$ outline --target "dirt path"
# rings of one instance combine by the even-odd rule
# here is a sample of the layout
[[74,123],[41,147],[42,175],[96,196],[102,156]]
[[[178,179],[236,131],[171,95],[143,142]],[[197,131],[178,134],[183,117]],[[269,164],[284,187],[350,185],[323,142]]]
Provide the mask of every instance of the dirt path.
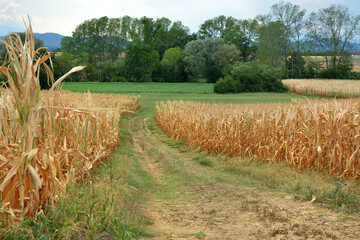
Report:
[[[291,196],[280,197],[245,186],[241,186],[235,183],[216,181],[216,178],[212,178],[211,173],[200,168],[193,169],[192,162],[183,157],[181,149],[162,143],[157,134],[149,130],[148,122],[149,117],[140,115],[131,120],[132,128],[130,134],[133,140],[133,148],[144,170],[150,174],[156,183],[154,190],[149,194],[147,203],[144,208],[153,223],[148,230],[155,236],[142,239],[360,239],[360,221],[318,207],[310,202],[294,202]],[[165,166],[172,161],[180,161],[188,171],[189,178],[192,178],[191,174],[204,175],[205,183],[197,184],[191,184],[178,188],[177,182],[172,180]],[[169,198],[162,196],[163,191],[171,194],[178,197]],[[194,179],[198,177],[194,175]]]

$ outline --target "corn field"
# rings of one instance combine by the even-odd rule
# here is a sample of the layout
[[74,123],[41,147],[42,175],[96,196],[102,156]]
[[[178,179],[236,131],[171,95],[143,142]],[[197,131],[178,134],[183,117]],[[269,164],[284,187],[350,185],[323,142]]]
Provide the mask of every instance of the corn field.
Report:
[[44,65],[50,80],[52,80],[52,72],[46,62],[49,58],[49,54],[42,49],[34,50],[34,37],[30,26],[27,26],[26,41],[22,42],[19,36],[12,33],[4,42],[8,53],[6,63],[0,69],[7,78],[7,82],[0,87],[0,218],[8,222],[26,216],[31,217],[49,205],[58,202],[60,195],[66,195],[66,184],[70,181],[82,181],[86,180],[92,169],[108,158],[110,153],[116,149],[119,144],[120,131],[119,126],[119,120],[122,114],[136,110],[140,104],[140,97],[127,96],[94,94],[86,93],[78,94],[56,90],[56,86],[65,78],[72,73],[80,70],[84,67],[76,67],[55,82],[49,91],[40,91],[39,76],[40,66]]
[[206,152],[221,153],[231,156],[249,157],[272,163],[283,163],[300,171],[312,170],[341,177],[358,179],[360,175],[360,100],[356,99],[346,100],[299,101],[288,104],[212,104],[189,102],[171,102],[157,104],[155,118],[157,123],[163,131],[176,140],[183,140],[192,148],[199,148]]
[[284,85],[286,85],[290,90],[292,92],[305,95],[307,94],[325,97],[347,98],[360,97],[360,81],[356,80],[351,80],[329,79],[325,80],[313,79],[286,79],[282,81]]

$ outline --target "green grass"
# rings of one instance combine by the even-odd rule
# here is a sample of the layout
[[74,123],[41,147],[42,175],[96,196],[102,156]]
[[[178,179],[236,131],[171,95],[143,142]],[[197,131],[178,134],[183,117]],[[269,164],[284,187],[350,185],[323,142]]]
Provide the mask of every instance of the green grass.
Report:
[[152,93],[209,93],[213,93],[213,84],[205,83],[167,83],[147,82],[143,83],[121,82],[67,82],[63,84],[63,89],[75,92],[82,92],[87,91],[101,93],[145,93],[143,92]]
[[185,234],[185,237],[194,236],[199,239],[204,239],[206,235],[203,231],[202,231],[195,233],[191,233]]
[[[75,184],[75,183],[67,185],[67,189],[68,197],[61,197],[59,203],[46,209],[45,213],[38,213],[33,219],[25,218],[24,221],[7,226],[0,218],[0,239],[103,239],[132,239],[141,236],[151,236],[148,232],[144,230],[144,227],[152,223],[142,210],[142,205],[146,200],[146,193],[153,184],[152,180],[148,173],[142,169],[137,159],[132,150],[132,140],[127,128],[121,128],[121,143],[119,148],[111,157],[112,161],[104,162],[96,172],[93,172],[88,182]],[[127,121],[130,115],[126,115],[121,120],[121,122]]]
[[[132,94],[140,95],[142,100],[142,104],[144,108],[149,108],[149,115],[153,111],[157,102],[171,100],[198,101],[202,102],[223,103],[252,103],[291,102],[292,99],[304,99],[304,97],[291,93],[250,93],[228,94],[217,94],[213,93],[213,84],[203,83],[140,83],[118,82],[114,83],[94,82],[65,82],[62,89],[77,92],[83,92],[87,91],[99,93],[109,93]],[[312,98],[311,96],[307,96],[308,98]]]

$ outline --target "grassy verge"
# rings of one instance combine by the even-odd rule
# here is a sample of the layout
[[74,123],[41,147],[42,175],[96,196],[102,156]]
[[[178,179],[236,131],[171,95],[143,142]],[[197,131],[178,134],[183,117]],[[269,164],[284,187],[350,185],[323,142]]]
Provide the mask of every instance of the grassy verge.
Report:
[[[67,188],[68,197],[60,199],[60,203],[47,209],[47,212],[41,213],[30,219],[26,219],[20,223],[16,223],[9,227],[2,226],[0,230],[0,239],[101,239],[105,238],[110,239],[131,239],[139,235],[148,236],[149,234],[142,228],[152,222],[145,216],[142,207],[145,200],[145,194],[152,185],[150,176],[142,169],[134,155],[131,148],[131,138],[126,129],[122,129],[121,147],[112,155],[111,160],[107,162],[94,173],[89,183],[79,184],[72,184]],[[127,116],[124,116],[122,121],[126,121]]]

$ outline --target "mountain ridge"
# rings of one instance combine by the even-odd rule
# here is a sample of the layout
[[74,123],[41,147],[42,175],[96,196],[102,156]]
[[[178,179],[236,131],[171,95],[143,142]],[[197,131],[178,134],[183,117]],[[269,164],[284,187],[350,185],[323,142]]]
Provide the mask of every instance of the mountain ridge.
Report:
[[[49,51],[53,51],[59,49],[61,46],[61,40],[66,36],[57,33],[51,32],[47,32],[45,33],[34,33],[35,38],[38,39],[42,40],[45,47],[47,47]],[[6,34],[5,36],[0,36],[1,39],[5,39],[6,38]]]
[[51,32],[46,32],[48,33],[34,33],[35,38],[37,38],[43,41],[45,47],[47,47],[49,51],[53,51],[60,48],[61,46],[61,41],[65,36],[60,34]]

